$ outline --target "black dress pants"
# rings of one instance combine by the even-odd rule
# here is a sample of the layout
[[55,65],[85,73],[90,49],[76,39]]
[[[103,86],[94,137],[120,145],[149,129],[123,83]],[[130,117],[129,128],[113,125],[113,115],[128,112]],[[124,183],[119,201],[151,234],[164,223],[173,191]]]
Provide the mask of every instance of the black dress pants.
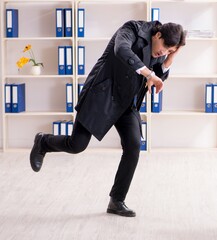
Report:
[[[114,184],[110,192],[110,196],[119,201],[124,201],[125,198],[128,191],[138,162],[140,150],[141,132],[141,122],[139,113],[135,110],[129,109],[125,111],[115,124],[115,126],[119,134],[123,151],[120,163],[115,177]],[[91,133],[84,128],[81,123],[75,120],[73,131],[71,136],[55,136],[51,134],[46,134],[43,141],[43,150],[47,152],[66,152],[74,154],[79,153],[85,150],[89,143],[91,138]]]

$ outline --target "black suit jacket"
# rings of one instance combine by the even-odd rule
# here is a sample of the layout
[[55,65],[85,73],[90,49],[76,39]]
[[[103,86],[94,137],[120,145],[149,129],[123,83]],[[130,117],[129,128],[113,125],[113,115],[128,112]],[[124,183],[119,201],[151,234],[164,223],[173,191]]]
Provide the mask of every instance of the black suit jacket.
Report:
[[163,57],[152,59],[151,56],[151,31],[154,25],[160,22],[129,21],[116,31],[107,46],[103,54],[99,59],[89,74],[82,90],[79,96],[78,102],[75,108],[77,111],[77,118],[80,123],[99,140],[101,140],[107,132],[132,103],[135,95],[138,95],[139,102],[137,104],[138,111],[141,105],[141,100],[148,89],[144,88],[146,79],[142,76],[136,73],[136,70],[145,65],[150,68],[152,68],[159,77],[164,80],[168,77],[168,72],[164,73],[162,72],[161,65],[165,58]]

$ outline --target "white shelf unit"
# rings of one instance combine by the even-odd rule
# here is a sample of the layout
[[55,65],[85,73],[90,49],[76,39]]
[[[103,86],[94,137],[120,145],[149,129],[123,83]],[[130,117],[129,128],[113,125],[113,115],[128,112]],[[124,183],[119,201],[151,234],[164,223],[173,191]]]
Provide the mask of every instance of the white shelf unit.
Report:
[[161,23],[172,22],[180,23],[186,30],[212,30],[216,35],[212,38],[196,38],[188,37],[186,46],[182,50],[175,61],[171,69],[170,78],[166,80],[163,95],[163,111],[158,114],[151,113],[150,122],[150,139],[151,151],[160,151],[164,149],[203,150],[217,150],[217,113],[205,113],[205,84],[208,82],[216,82],[217,80],[217,24],[217,0],[190,0],[180,1],[152,0],[149,7],[160,8],[160,19]]
[[[3,151],[14,149],[22,149],[31,148],[35,134],[40,131],[52,133],[52,122],[58,120],[69,120],[74,119],[75,113],[66,112],[66,83],[73,83],[73,102],[75,102],[75,71],[73,70],[73,75],[58,75],[58,46],[73,46],[73,68],[75,63],[74,56],[74,23],[72,30],[72,37],[56,37],[56,8],[72,8],[73,15],[72,18],[74,21],[74,1],[52,0],[47,1],[37,0],[3,0],[1,3],[1,34],[2,44],[1,43],[2,75],[2,127]],[[26,111],[18,113],[4,113],[4,87],[5,83],[22,83],[26,83]],[[29,63],[18,72],[16,63],[20,57],[24,56],[29,57],[28,53],[21,52],[27,44],[31,44],[37,61],[43,63],[42,74],[38,76],[34,76],[30,74],[31,64]],[[7,38],[5,33],[6,25],[5,14],[6,8],[14,8],[19,10],[19,38]]]
[[[10,114],[2,112],[2,126],[3,150],[29,148],[32,144],[34,134],[39,131],[52,132],[51,125],[52,121],[63,118],[70,119],[75,117],[75,112],[71,113],[64,112],[65,106],[64,93],[60,91],[58,83],[63,85],[68,82],[73,82],[74,106],[78,98],[78,83],[83,83],[92,67],[101,55],[106,45],[116,30],[125,22],[131,19],[138,20],[151,20],[151,7],[160,7],[160,19],[161,23],[172,22],[181,23],[186,30],[199,29],[206,29],[215,31],[215,38],[188,38],[187,43],[175,60],[168,80],[166,80],[163,95],[163,111],[159,113],[151,113],[151,97],[147,95],[147,113],[141,113],[142,119],[147,122],[147,141],[148,151],[181,150],[217,150],[217,113],[204,113],[204,106],[205,82],[217,82],[217,0],[112,0],[77,0],[73,1],[51,0],[47,1],[41,0],[2,0],[1,5],[1,36],[2,44],[1,48],[2,76],[2,109],[4,109],[4,83],[8,81],[15,82],[26,82],[33,93],[40,92],[40,99],[33,99],[31,95],[27,96],[27,111],[19,114]],[[24,46],[32,42],[33,49],[46,65],[43,73],[39,76],[29,76],[27,67],[18,74],[15,64]],[[74,25],[72,38],[55,38],[55,29],[54,12],[56,7],[72,7],[74,11]],[[70,76],[57,75],[57,53],[53,50],[60,44],[68,44],[73,46],[74,74]],[[5,38],[5,7],[19,8],[21,16],[20,21],[20,38],[12,39]],[[89,147],[96,148],[120,147],[119,138],[115,130],[111,130],[100,143],[93,138]],[[86,51],[85,66],[85,75],[77,75],[77,49],[78,45],[85,46]],[[77,38],[77,8],[85,8],[85,38]],[[43,56],[43,48],[50,53]],[[30,12],[28,22],[25,11]],[[9,50],[13,54],[7,59]],[[25,127],[25,131],[21,128],[16,128],[21,125]],[[44,89],[40,89],[43,83]],[[30,10],[34,7],[34,11]]]

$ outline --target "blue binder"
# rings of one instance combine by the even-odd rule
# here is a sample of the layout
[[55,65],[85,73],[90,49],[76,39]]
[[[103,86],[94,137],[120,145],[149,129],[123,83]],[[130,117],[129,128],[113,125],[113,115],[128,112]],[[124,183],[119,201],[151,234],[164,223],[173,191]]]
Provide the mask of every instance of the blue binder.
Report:
[[13,113],[17,113],[25,111],[25,83],[21,83],[23,84],[12,84],[12,111]]
[[78,86],[78,96],[80,94],[83,88],[84,84],[83,83],[79,83]]
[[162,91],[157,94],[156,91],[156,87],[154,86],[152,86],[151,102],[151,108],[152,112],[158,113],[162,111],[162,103],[163,91]]
[[66,135],[66,134],[67,120],[62,120],[60,123],[60,135]]
[[160,21],[160,9],[158,8],[152,8],[151,11],[151,21]]
[[213,86],[213,112],[215,112],[216,114],[217,110],[217,83],[214,83]]
[[53,124],[53,135],[60,135],[60,128],[61,120],[56,120],[58,121],[54,121]]
[[205,86],[205,112],[210,113],[212,112],[213,106],[213,84],[211,83],[207,83]]
[[67,37],[72,37],[72,8],[68,8],[64,9],[64,36]]
[[67,83],[66,86],[66,112],[73,112],[73,85],[71,83]]
[[78,29],[77,33],[78,37],[84,37],[85,33],[85,9],[81,8],[79,8],[78,11],[78,20],[77,18],[78,25]]
[[65,49],[65,57],[66,55],[65,60],[65,74],[68,75],[72,75],[73,73],[72,57],[72,46],[66,46]]
[[61,8],[57,8],[56,11],[56,37],[63,37],[64,35],[64,30],[63,26],[64,26],[63,9]]
[[146,95],[145,95],[142,102],[140,109],[140,112],[146,112],[147,111],[146,106]]
[[19,27],[18,10],[19,9],[6,9],[6,37],[10,38],[17,37],[18,37]]
[[61,75],[65,75],[65,47],[63,46],[59,46],[58,49],[58,74]]
[[85,47],[83,46],[78,46],[78,75],[84,75],[85,73]]
[[73,121],[71,120],[67,122],[66,123],[66,134],[67,136],[71,136],[73,129]]
[[5,112],[8,113],[12,112],[12,85],[10,84],[5,84]]
[[143,121],[142,124],[142,132],[141,143],[140,150],[145,151],[147,150],[147,123]]

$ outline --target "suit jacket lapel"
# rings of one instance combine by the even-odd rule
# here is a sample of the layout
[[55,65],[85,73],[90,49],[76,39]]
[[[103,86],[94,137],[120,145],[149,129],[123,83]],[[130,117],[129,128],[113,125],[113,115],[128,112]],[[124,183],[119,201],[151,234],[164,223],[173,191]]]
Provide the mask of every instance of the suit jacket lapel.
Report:
[[151,56],[151,28],[154,26],[150,23],[144,22],[143,26],[140,29],[138,33],[138,35],[146,41],[146,46],[144,46],[143,51],[143,63],[146,64],[144,65],[148,67],[150,66]]
[[151,58],[151,49],[149,48],[151,48],[150,44],[148,45],[147,46],[143,48],[143,62],[145,65],[145,66],[149,67],[150,66]]

